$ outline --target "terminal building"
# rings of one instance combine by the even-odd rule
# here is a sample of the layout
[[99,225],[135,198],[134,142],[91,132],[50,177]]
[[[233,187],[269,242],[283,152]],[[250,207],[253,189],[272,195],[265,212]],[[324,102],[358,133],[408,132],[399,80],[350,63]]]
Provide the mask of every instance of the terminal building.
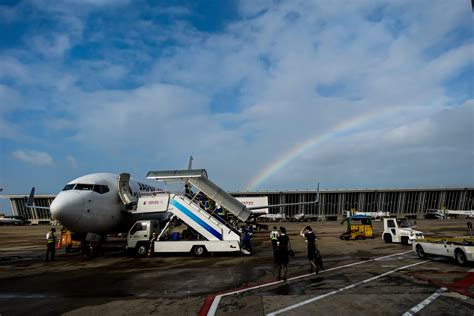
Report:
[[[403,217],[423,218],[427,210],[433,209],[474,210],[474,188],[428,188],[406,189],[356,189],[324,190],[320,191],[320,202],[316,204],[297,205],[271,209],[271,213],[279,213],[289,217],[301,213],[321,216],[326,219],[333,220],[341,219],[348,211],[355,210],[363,212],[388,212],[392,215]],[[317,191],[270,191],[268,192],[240,192],[230,193],[231,195],[248,197],[259,196],[267,196],[270,205],[315,201]]]
[[[320,203],[270,208],[269,212],[275,214],[283,214],[288,217],[301,213],[315,215],[328,220],[337,220],[342,218],[346,211],[355,210],[366,212],[390,212],[390,214],[402,217],[423,218],[427,211],[431,209],[474,210],[474,187],[466,188],[428,188],[406,189],[354,189],[320,190]],[[317,193],[314,189],[305,191],[269,191],[247,192],[228,192],[235,197],[267,197],[270,205],[316,201]],[[4,197],[10,199],[13,215],[20,217],[34,224],[51,222],[50,210],[26,208],[27,195],[5,195]],[[36,195],[34,202],[34,206],[49,206],[56,195]]]

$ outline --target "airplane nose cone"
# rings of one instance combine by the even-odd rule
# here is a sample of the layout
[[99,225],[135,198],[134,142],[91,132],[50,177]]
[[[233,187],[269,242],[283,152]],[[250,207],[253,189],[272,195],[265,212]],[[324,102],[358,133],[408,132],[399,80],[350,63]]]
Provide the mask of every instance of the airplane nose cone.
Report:
[[52,217],[57,220],[63,225],[70,230],[74,231],[74,226],[79,220],[82,215],[84,204],[83,198],[79,192],[73,191],[63,191],[54,199],[50,206],[50,209]]

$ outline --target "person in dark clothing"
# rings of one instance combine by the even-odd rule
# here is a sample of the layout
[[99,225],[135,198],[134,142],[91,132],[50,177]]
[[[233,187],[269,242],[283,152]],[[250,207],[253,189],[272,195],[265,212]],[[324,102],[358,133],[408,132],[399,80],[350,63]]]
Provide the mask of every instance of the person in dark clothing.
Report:
[[316,241],[317,240],[316,236],[312,230],[310,226],[307,226],[301,230],[300,235],[306,238],[307,246],[307,254],[310,265],[310,273],[319,272],[319,266],[317,265],[316,258],[317,254]]
[[[287,268],[289,261],[288,249],[289,242],[289,238],[286,233],[286,229],[284,227],[280,227],[279,232],[280,230],[280,235],[278,236],[277,247],[277,255],[278,273],[278,277],[277,275],[278,280],[282,279],[286,281],[287,277]],[[282,274],[283,271],[283,276]]]
[[253,251],[252,242],[251,244],[251,239],[253,235],[253,228],[251,224],[247,222],[243,230],[244,237],[243,238],[243,243],[244,249],[245,249],[252,253]]
[[185,185],[185,196],[190,199],[192,200],[194,198],[194,194],[192,190],[190,185],[187,182]]

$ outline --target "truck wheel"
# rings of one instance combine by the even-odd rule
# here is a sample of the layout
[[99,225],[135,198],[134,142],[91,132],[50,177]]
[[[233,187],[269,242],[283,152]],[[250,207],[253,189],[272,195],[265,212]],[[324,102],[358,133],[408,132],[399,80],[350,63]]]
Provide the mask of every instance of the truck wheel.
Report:
[[206,250],[206,248],[204,246],[200,245],[196,246],[194,246],[192,250],[193,255],[200,257],[198,256],[203,256],[205,254]]
[[386,244],[387,243],[392,243],[392,238],[390,234],[384,234],[383,238]]
[[408,245],[409,238],[404,236],[405,237],[401,237],[401,244],[404,245]]
[[466,264],[467,263],[467,259],[466,256],[462,250],[458,249],[455,252],[455,258],[458,264],[462,266]]
[[70,253],[72,248],[72,246],[73,245],[69,244],[65,247],[65,251],[66,253]]
[[417,245],[416,247],[416,251],[420,259],[426,259],[427,257],[425,252],[424,251],[423,247],[421,245]]
[[138,256],[143,257],[147,255],[148,250],[148,246],[146,244],[142,243],[142,244],[137,245],[136,250]]

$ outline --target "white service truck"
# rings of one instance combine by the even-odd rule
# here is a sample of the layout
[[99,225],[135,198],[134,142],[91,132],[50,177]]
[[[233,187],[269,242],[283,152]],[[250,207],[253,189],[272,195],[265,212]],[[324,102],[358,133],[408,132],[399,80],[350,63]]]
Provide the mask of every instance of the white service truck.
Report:
[[422,231],[414,230],[408,220],[404,218],[384,217],[383,220],[384,226],[384,230],[382,235],[382,239],[387,243],[392,243],[411,244],[416,239],[424,238]]
[[[133,248],[138,255],[143,256],[150,251],[154,253],[191,253],[197,256],[201,256],[208,252],[241,252],[244,254],[251,254],[241,247],[241,238],[240,233],[227,224],[203,209],[196,203],[184,196],[177,195],[169,200],[168,211],[173,214],[165,226],[161,229],[158,221],[148,220],[137,221],[130,230],[127,236],[127,243],[126,248],[129,252]],[[152,236],[154,232],[157,236]]]
[[[208,252],[241,252],[248,254],[245,250],[241,249],[240,244],[240,236],[235,237],[233,240],[208,240],[194,231],[191,234],[191,228],[185,228],[187,233],[171,233],[164,237],[158,221],[150,220],[142,220],[135,223],[128,233],[126,247],[127,251],[134,253],[139,256],[146,256],[150,250],[151,253],[190,253],[196,256],[201,256]],[[153,240],[154,234],[156,234]]]
[[412,242],[413,249],[421,259],[426,259],[429,255],[442,256],[455,259],[459,265],[464,265],[468,262],[474,262],[474,238],[456,237],[458,238],[434,238],[418,239]]

